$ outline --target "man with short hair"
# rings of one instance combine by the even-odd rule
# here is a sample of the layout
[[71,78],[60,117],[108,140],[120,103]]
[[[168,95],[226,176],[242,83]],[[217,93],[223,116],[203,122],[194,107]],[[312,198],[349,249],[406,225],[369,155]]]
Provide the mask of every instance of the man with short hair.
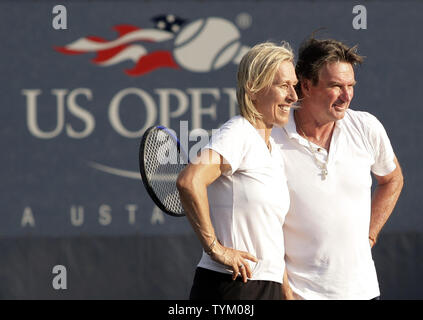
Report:
[[[283,151],[291,203],[284,226],[287,272],[293,295],[301,299],[374,299],[380,296],[378,281],[371,251],[383,226],[393,210],[403,186],[403,176],[385,130],[381,123],[370,113],[350,110],[349,106],[354,94],[355,77],[353,67],[364,59],[356,52],[356,47],[351,48],[338,41],[311,38],[300,47],[296,70],[298,81],[297,93],[300,99],[300,107],[290,114],[289,123],[283,128],[274,128],[272,136]],[[371,192],[372,178],[370,171],[378,182],[372,197]]]

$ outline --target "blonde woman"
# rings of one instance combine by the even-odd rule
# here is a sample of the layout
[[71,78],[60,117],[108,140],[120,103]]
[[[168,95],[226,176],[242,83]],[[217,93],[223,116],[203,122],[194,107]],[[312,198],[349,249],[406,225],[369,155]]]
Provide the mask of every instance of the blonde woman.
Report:
[[188,218],[204,249],[202,257],[198,265],[189,299],[267,299],[283,299],[282,282],[287,295],[287,281],[284,277],[285,264],[284,259],[284,241],[282,227],[289,204],[289,197],[281,154],[270,136],[273,126],[283,126],[287,123],[291,106],[298,100],[294,87],[297,83],[293,61],[294,57],[290,47],[286,42],[279,45],[267,42],[255,46],[248,51],[240,62],[238,72],[237,95],[240,114],[230,119],[213,135],[209,144],[204,147],[198,157],[183,170],[178,178],[177,184],[183,206]]

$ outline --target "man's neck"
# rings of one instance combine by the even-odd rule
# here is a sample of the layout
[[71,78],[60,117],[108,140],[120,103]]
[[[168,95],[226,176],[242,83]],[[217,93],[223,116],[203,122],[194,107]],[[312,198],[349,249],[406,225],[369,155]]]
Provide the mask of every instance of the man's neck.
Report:
[[308,140],[324,148],[329,151],[331,139],[335,125],[335,121],[327,121],[329,122],[320,121],[311,115],[308,111],[303,109],[299,109],[294,111],[294,117],[298,135],[299,134]]

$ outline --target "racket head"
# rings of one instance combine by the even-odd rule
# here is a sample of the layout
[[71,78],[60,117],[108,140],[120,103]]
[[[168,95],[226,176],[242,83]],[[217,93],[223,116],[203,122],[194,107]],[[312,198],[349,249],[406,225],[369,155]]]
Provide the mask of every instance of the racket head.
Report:
[[177,177],[180,171],[185,167],[188,162],[188,156],[174,133],[164,126],[153,126],[146,130],[141,140],[139,151],[139,164],[142,181],[149,195],[156,205],[164,212],[169,215],[176,217],[186,216],[180,200],[179,193],[176,186]]

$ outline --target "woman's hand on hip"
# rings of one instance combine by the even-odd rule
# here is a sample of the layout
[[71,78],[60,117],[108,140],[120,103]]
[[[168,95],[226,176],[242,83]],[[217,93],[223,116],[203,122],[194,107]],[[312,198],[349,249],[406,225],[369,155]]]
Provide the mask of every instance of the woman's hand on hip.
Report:
[[258,259],[249,253],[247,252],[225,247],[218,243],[213,249],[210,256],[213,260],[219,263],[231,268],[233,270],[233,274],[232,279],[235,280],[238,276],[240,274],[244,283],[247,282],[247,279],[252,277],[252,272],[250,266],[246,260],[249,260],[254,262],[258,262]]

